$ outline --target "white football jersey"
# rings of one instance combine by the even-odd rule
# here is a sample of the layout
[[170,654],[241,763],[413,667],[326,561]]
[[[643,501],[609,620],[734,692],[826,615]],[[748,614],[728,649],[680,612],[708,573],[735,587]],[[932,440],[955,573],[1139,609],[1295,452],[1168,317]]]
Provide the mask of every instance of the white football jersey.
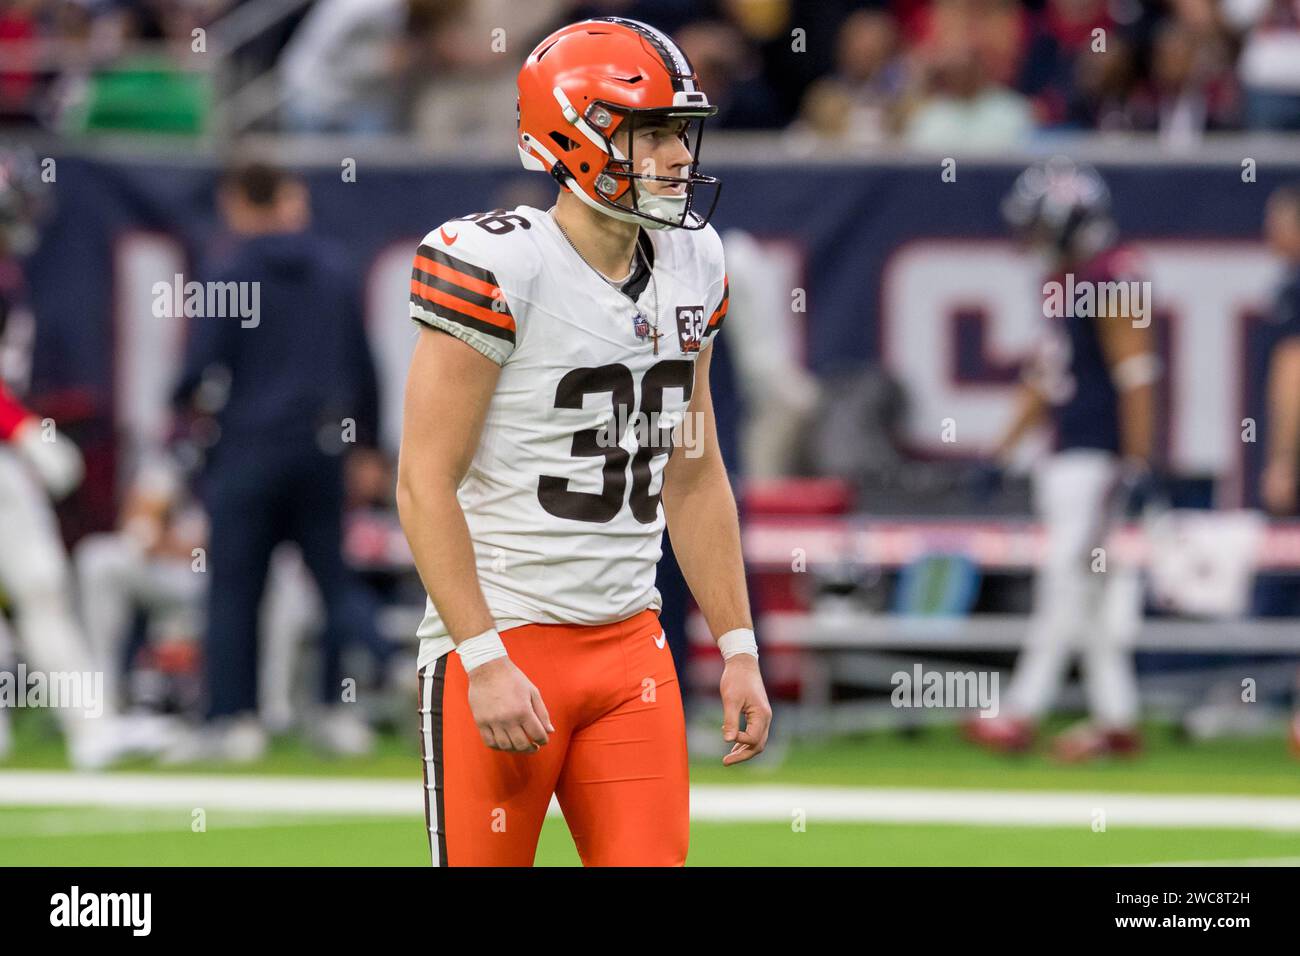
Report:
[[[695,361],[723,322],[729,304],[721,241],[714,229],[641,231],[638,246],[649,269],[625,287],[609,283],[581,258],[548,212],[524,206],[451,220],[427,235],[416,254],[410,302],[411,318],[458,337],[502,366],[477,449],[458,494],[473,542],[480,584],[499,630],[527,623],[606,624],[661,606],[654,580],[664,526],[660,494],[674,426],[681,421],[686,444],[704,440],[683,420],[693,391]],[[453,649],[454,645],[431,599],[419,630],[421,667]]]

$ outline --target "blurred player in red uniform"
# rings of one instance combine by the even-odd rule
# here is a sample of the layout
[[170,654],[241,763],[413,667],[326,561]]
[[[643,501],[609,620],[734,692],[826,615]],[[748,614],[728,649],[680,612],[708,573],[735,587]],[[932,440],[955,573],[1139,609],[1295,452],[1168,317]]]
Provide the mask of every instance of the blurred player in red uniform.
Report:
[[1108,283],[1128,283],[1130,311],[1143,293],[1137,256],[1118,243],[1105,184],[1093,169],[1059,158],[1032,167],[1020,176],[1003,207],[1009,223],[1048,263],[1047,278],[1067,294],[1092,288],[1094,308],[1078,297],[1052,318],[1021,386],[1015,417],[994,454],[1003,462],[1028,431],[1046,419],[1054,431],[1054,450],[1034,468],[1034,502],[1045,530],[1047,553],[1037,575],[1032,623],[999,717],[972,719],[967,730],[974,741],[998,750],[1025,750],[1031,745],[1036,724],[1049,710],[1072,657],[1080,655],[1091,718],[1056,739],[1055,754],[1069,761],[1138,750],[1138,699],[1132,647],[1140,621],[1141,592],[1138,574],[1104,553],[1107,535],[1132,493],[1150,486],[1154,417],[1154,385],[1160,369],[1149,331],[1150,301],[1143,316],[1105,311],[1100,292]]
[[[18,647],[31,669],[44,675],[48,685],[76,677],[81,689],[78,702],[65,701],[55,710],[65,733],[71,763],[80,768],[99,768],[133,751],[144,742],[128,740],[127,725],[113,717],[105,699],[102,678],[74,615],[70,566],[51,503],[70,494],[80,484],[84,471],[80,453],[71,440],[27,409],[0,378],[0,540],[0,591],[14,619]],[[13,153],[0,154],[0,341],[11,314],[20,306],[23,294],[21,270],[17,259],[36,243],[35,193],[42,188],[33,161]],[[8,715],[0,705],[0,760],[10,748]],[[157,749],[152,743],[142,749]]]
[[717,441],[708,374],[713,342],[729,308],[721,241],[696,203],[697,189],[716,182],[697,173],[700,127],[714,111],[684,55],[666,35],[639,22],[612,18],[576,23],[551,35],[529,56],[519,75],[519,148],[524,167],[548,173],[562,189],[550,211],[525,206],[452,220],[427,235],[415,256],[410,315],[422,325],[407,384],[399,480],[401,518],[430,598],[420,633],[421,717],[430,841],[434,865],[530,865],[551,796],[557,797],[585,865],[682,865],[687,853],[689,814],[686,737],[676,672],[659,619],[655,572],[666,522],[680,567],[726,660],[721,688],[729,766],[762,752],[770,719],[746,594],[736,507]]

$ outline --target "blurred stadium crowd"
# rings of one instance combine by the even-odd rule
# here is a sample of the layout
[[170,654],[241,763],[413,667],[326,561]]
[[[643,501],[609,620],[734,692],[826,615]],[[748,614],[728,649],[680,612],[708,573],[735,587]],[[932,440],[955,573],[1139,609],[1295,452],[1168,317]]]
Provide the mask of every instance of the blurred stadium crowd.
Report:
[[63,131],[136,130],[199,134],[211,128],[215,106],[237,104],[240,127],[321,132],[412,133],[429,143],[479,133],[487,143],[514,119],[495,105],[512,95],[517,56],[558,24],[588,16],[625,16],[659,24],[685,49],[720,109],[717,129],[780,129],[866,148],[887,143],[923,148],[1012,146],[1043,130],[1156,131],[1170,143],[1194,142],[1206,130],[1300,130],[1300,6],[1292,0],[601,0],[323,0],[281,3],[257,0],[12,0],[0,5],[0,116],[9,124],[38,125]]

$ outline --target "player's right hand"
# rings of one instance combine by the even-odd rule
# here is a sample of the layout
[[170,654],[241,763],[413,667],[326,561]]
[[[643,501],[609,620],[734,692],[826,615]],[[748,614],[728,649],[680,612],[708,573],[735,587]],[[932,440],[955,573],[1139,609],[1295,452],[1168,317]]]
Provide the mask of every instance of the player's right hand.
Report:
[[501,657],[476,667],[469,675],[469,702],[472,714],[484,743],[490,748],[510,752],[533,753],[550,741],[547,733],[555,731],[539,691],[508,657]]

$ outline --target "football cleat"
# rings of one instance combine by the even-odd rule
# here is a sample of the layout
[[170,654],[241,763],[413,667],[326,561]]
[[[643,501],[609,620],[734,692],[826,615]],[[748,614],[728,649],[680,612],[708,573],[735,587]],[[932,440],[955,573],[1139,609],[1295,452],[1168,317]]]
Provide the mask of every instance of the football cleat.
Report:
[[1000,753],[1024,753],[1032,748],[1035,736],[1033,722],[1023,719],[1004,717],[974,717],[965,722],[962,729],[966,739],[986,749]]
[[329,756],[356,757],[369,755],[375,747],[375,736],[366,720],[341,705],[327,708],[314,719],[308,727],[308,735],[313,744]]
[[1056,737],[1052,746],[1052,756],[1059,761],[1067,763],[1080,763],[1107,756],[1134,756],[1142,750],[1142,737],[1136,730],[1128,729],[1107,730],[1086,722],[1074,726]]
[[162,765],[181,765],[207,762],[233,764],[255,763],[265,755],[268,744],[268,734],[255,717],[241,716],[216,720],[209,725],[193,729],[179,736],[177,740],[160,755]]

